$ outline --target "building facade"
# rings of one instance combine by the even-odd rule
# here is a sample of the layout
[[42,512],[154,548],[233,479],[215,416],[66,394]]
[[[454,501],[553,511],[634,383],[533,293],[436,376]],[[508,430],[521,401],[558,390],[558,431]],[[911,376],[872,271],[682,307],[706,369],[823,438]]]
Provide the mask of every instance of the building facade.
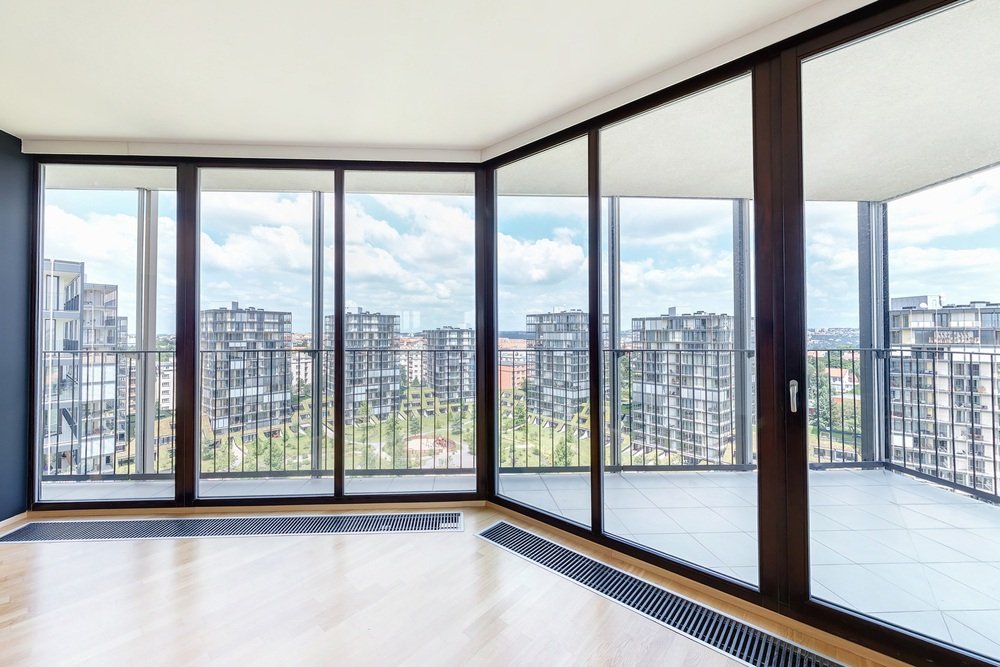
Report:
[[892,462],[969,487],[995,493],[995,444],[1000,437],[994,417],[1000,405],[1000,304],[981,301],[960,305],[944,304],[938,295],[890,299],[889,397],[891,407],[889,429]]
[[435,399],[442,403],[459,404],[463,403],[474,404],[475,398],[476,365],[475,354],[475,331],[470,328],[449,327],[426,330],[423,334],[425,345],[423,353],[423,369],[426,384],[431,390]]
[[425,341],[422,335],[400,337],[399,344],[401,357],[400,361],[404,378],[408,386],[414,386],[423,385],[425,378],[425,372],[424,365],[425,357],[422,351],[425,347]]
[[135,362],[119,352],[127,349],[127,318],[118,315],[118,286],[86,283],[84,262],[45,259],[42,286],[42,353],[41,374],[43,378],[41,421],[40,427],[42,442],[42,474],[86,474],[113,471],[116,451],[123,449],[131,436],[129,415],[134,413],[135,395]]
[[529,418],[537,416],[542,419],[569,422],[578,418],[585,405],[589,403],[589,359],[588,314],[580,310],[561,311],[535,314],[528,314],[526,318],[526,329],[533,338],[528,352],[531,368],[527,383],[526,401]]
[[291,331],[291,313],[265,310],[252,307],[241,308],[236,301],[231,306],[201,311],[200,327],[202,376],[201,399],[203,414],[218,441],[228,438],[255,439],[259,429],[271,431],[286,423],[292,411],[292,370],[285,335]]
[[630,358],[631,398],[630,441],[634,451],[669,457],[672,465],[717,464],[731,461],[735,437],[733,319],[732,315],[701,312],[680,315],[672,307],[666,315],[632,319],[632,349],[627,353]]
[[[344,385],[343,418],[347,420],[357,420],[367,416],[382,419],[399,409],[402,398],[400,351],[400,315],[368,312],[359,307],[344,314]],[[333,350],[335,316],[327,316],[324,323],[324,336],[327,349]],[[327,396],[333,396],[333,374],[328,370],[325,375],[326,379]]]

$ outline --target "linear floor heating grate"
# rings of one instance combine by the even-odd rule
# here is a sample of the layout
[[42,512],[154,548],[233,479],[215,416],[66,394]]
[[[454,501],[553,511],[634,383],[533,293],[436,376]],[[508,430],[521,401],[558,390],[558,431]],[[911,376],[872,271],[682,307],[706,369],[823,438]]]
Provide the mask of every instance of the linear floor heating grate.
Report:
[[547,568],[669,627],[754,666],[767,667],[834,667],[840,664],[791,643],[628,574],[512,525],[502,521],[479,534],[486,540]]
[[318,534],[463,531],[463,515],[460,511],[434,513],[397,513],[354,515],[328,515],[268,517],[248,516],[217,518],[166,518],[162,519],[53,521],[31,522],[1,537],[0,543],[16,543],[31,542],[156,539],[237,536],[292,535]]

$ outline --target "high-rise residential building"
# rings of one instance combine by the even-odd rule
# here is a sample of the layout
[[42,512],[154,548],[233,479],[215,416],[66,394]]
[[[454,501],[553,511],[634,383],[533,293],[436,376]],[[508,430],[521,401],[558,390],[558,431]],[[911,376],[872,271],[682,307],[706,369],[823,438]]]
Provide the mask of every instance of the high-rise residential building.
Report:
[[129,369],[134,366],[115,352],[124,349],[127,338],[127,318],[118,315],[118,289],[116,285],[86,283],[84,262],[45,259],[42,287],[42,373],[45,389],[42,394],[42,473],[101,472],[112,469],[116,447],[127,442],[129,405],[134,408],[134,375]]
[[[343,419],[350,420],[362,418],[365,414],[381,419],[399,409],[402,396],[400,353],[400,315],[369,312],[359,307],[344,314],[344,386]],[[335,320],[334,316],[326,316],[324,324],[324,339],[326,349],[333,350]],[[328,362],[325,374],[328,396],[333,394],[333,375],[329,366],[333,363],[332,354],[328,354]]]
[[430,387],[436,400],[445,403],[472,403],[475,399],[476,364],[475,359],[475,333],[473,329],[447,326],[422,332],[425,343],[423,367],[426,385]]
[[994,416],[1000,407],[1000,303],[977,301],[962,305],[944,304],[939,296],[928,295],[890,299],[890,335],[889,370],[891,459],[894,463],[980,490],[995,492],[995,443],[1000,436]]
[[97,284],[85,283],[83,291],[82,332],[82,344],[85,349],[98,350],[124,349],[127,345],[128,337],[127,318],[118,316],[118,286],[111,284]]
[[175,404],[174,396],[175,382],[175,365],[172,358],[169,360],[164,359],[156,364],[156,401],[159,409],[165,411],[172,410]]
[[566,310],[526,315],[526,328],[533,338],[528,355],[532,368],[527,384],[527,410],[529,415],[569,422],[579,415],[583,406],[589,402],[589,361],[588,314],[580,310]]
[[407,386],[422,385],[425,380],[424,356],[425,340],[421,334],[414,336],[403,336],[399,337],[400,362]]
[[292,373],[285,335],[291,331],[291,313],[247,307],[242,309],[236,301],[231,306],[201,311],[200,327],[202,376],[201,399],[203,415],[210,425],[217,440],[238,435],[244,440],[256,439],[258,429],[277,429],[292,413]]
[[716,464],[726,462],[734,441],[734,387],[733,316],[702,312],[678,315],[675,308],[670,308],[668,314],[655,317],[641,317],[632,319],[631,382],[631,412],[630,441],[635,450],[676,455],[678,464]]

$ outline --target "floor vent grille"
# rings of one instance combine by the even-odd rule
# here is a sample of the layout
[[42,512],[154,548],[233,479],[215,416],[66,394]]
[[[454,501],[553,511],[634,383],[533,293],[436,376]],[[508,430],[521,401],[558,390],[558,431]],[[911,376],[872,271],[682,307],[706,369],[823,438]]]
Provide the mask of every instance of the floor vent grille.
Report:
[[240,536],[336,534],[347,533],[434,532],[457,532],[463,530],[463,514],[459,512],[435,513],[399,513],[352,515],[327,515],[266,517],[248,516],[217,518],[177,518],[126,520],[39,521],[29,523],[1,537],[0,543],[114,540],[161,539]]
[[834,667],[839,664],[786,641],[621,571],[502,521],[479,534],[486,540],[547,568],[671,628],[751,665],[765,667]]

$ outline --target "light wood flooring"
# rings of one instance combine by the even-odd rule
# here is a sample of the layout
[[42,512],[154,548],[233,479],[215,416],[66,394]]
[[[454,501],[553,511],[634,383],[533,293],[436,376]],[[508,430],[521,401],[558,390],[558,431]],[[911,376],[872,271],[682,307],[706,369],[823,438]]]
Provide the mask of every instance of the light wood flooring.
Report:
[[[492,506],[465,508],[465,532],[451,533],[259,537],[0,545],[0,665],[421,665],[681,665],[712,667],[742,664],[476,537],[479,531],[502,518],[553,537],[605,560],[611,555]],[[788,630],[791,636],[848,663],[874,665],[877,659]],[[616,565],[669,585],[671,577],[619,560]],[[748,616],[735,607],[727,612]]]

